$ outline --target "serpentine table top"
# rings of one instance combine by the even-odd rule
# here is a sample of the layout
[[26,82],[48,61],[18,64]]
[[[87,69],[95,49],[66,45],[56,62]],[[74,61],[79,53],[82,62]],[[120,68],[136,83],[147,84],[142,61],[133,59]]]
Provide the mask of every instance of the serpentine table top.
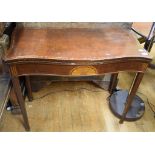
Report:
[[9,50],[5,56],[5,61],[9,63],[14,62],[26,61],[30,62],[39,61],[53,61],[58,63],[62,61],[76,63],[84,62],[97,63],[104,61],[117,60],[131,59],[135,59],[139,60],[140,59],[146,61],[150,59],[147,52],[142,49],[138,49],[137,42],[136,38],[134,38],[132,32],[129,30],[123,29],[118,26],[105,26],[105,28],[94,29],[80,28],[53,29],[47,28],[38,29],[32,28],[19,28],[15,30],[14,35],[12,40],[12,44]]

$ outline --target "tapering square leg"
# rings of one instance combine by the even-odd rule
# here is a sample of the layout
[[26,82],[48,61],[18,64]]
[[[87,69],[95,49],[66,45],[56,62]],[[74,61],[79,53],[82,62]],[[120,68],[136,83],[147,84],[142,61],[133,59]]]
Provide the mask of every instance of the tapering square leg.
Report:
[[125,106],[122,116],[120,120],[120,123],[123,123],[124,120],[128,111],[129,111],[129,109],[131,106],[133,100],[135,96],[139,86],[143,77],[144,73],[136,73],[136,75],[134,79],[130,89],[129,92],[128,97],[127,97]]
[[118,80],[118,73],[112,73],[111,76],[109,88],[109,92],[111,95],[116,88]]
[[29,76],[25,76],[25,80],[26,88],[28,99],[30,101],[34,100],[33,99],[32,90],[30,81],[30,77]]
[[19,78],[17,77],[12,77],[12,80],[13,88],[15,92],[18,102],[20,106],[24,121],[25,129],[28,131],[30,131],[30,128],[28,118],[25,104],[23,96],[21,89],[20,82],[19,83]]

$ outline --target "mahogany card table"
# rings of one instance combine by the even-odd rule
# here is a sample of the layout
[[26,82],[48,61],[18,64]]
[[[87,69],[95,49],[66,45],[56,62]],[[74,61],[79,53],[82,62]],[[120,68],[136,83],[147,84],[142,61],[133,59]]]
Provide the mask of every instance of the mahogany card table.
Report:
[[[111,83],[109,89],[112,99],[110,99],[110,109],[117,115],[119,115],[120,120],[120,124],[125,120],[128,112],[136,95],[136,92],[144,74],[151,60],[147,52],[143,49],[139,49],[137,45],[138,43],[132,32],[129,30],[122,29],[121,27],[112,25],[110,26],[106,26],[103,28],[94,29],[82,28],[68,28],[62,29],[40,28],[16,28],[13,34],[12,43],[10,48],[5,54],[3,58],[5,64],[8,66],[12,80],[13,87],[20,106],[24,121],[25,129],[30,131],[30,128],[27,113],[23,96],[20,86],[19,77],[21,76],[25,76],[29,79],[29,76],[42,75],[47,75],[55,77],[55,79],[63,80],[68,79],[85,80],[96,79],[102,77],[107,73],[112,73]],[[134,72],[136,73],[134,80],[128,94],[126,92],[126,98],[122,100],[124,105],[120,115],[116,107],[122,104],[117,103],[118,96],[113,96],[113,91],[116,86],[116,82],[118,73],[123,71]],[[30,91],[30,82],[27,86]],[[113,104],[117,104],[114,107]]]

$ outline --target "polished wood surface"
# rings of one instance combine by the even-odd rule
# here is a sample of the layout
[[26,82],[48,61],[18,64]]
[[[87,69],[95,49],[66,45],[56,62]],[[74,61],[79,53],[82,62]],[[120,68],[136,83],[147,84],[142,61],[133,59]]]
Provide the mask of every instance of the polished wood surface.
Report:
[[[88,132],[88,131],[93,132],[97,131],[104,132],[108,131],[119,132],[155,132],[155,122],[154,115],[148,105],[147,101],[147,97],[150,103],[154,104],[155,98],[154,92],[155,88],[153,83],[155,83],[155,71],[149,69],[144,76],[144,77],[137,93],[137,95],[140,95],[145,102],[145,111],[144,115],[140,120],[133,122],[125,122],[122,124],[118,123],[119,119],[112,114],[109,108],[107,99],[109,95],[108,92],[97,87],[93,84],[89,82],[54,82],[50,83],[39,91],[33,93],[34,99],[31,103],[26,98],[26,105],[28,113],[30,123],[31,127],[31,131],[38,132]],[[10,131],[21,132],[25,131],[24,127],[21,124],[22,120],[21,115],[12,115],[9,111],[5,111],[0,128],[0,132]],[[133,77],[133,73],[119,73],[119,81],[118,88],[128,89],[132,81]],[[84,87],[86,89],[80,89]]]
[[[67,76],[71,77],[76,76],[76,77],[83,76],[90,76],[94,75],[94,76],[98,75],[102,75],[106,73],[110,73],[123,71],[127,71],[137,72],[135,71],[143,72],[147,69],[148,63],[141,61],[143,62],[139,62],[135,60],[133,61],[126,60],[126,62],[117,62],[117,60],[114,64],[114,62],[103,64],[94,65],[88,66],[87,63],[83,63],[83,66],[88,67],[93,67],[98,71],[96,72],[89,72],[92,73],[88,75],[87,73],[82,71],[82,69],[79,71],[78,75],[72,74],[72,70],[76,69],[77,66],[82,68],[83,67],[80,65],[63,65],[47,64],[37,63],[16,64],[18,65],[11,64],[13,65],[10,67],[11,71],[10,71],[13,76],[37,75],[52,75]],[[65,66],[65,70],[64,68]]]
[[79,61],[101,61],[126,58],[130,59],[134,58],[147,59],[149,58],[146,52],[142,49],[138,49],[137,45],[137,41],[129,30],[122,29],[121,27],[113,26],[106,26],[102,29],[85,29],[80,28],[64,29],[40,29],[30,28],[18,29],[14,32],[14,36],[10,50],[6,53],[5,61],[9,62],[12,61],[16,62],[19,61],[44,61],[48,60],[55,61],[68,61],[72,62]]

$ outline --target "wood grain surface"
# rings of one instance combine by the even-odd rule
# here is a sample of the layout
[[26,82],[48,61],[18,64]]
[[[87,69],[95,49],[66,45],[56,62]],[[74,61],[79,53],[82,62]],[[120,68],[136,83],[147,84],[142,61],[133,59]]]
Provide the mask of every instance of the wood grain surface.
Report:
[[61,29],[39,29],[31,28],[17,29],[14,34],[15,34],[14,39],[13,37],[12,45],[10,49],[7,53],[5,57],[5,61],[9,62],[10,61],[17,61],[22,60],[22,61],[26,60],[27,61],[31,60],[35,61],[40,60],[38,61],[44,60],[63,61],[67,60],[68,61],[89,61],[110,60],[122,58],[140,58],[147,59],[149,58],[147,52],[142,49],[138,49],[137,42],[136,38],[134,38],[132,33],[128,30],[123,29],[117,26],[105,26],[105,28],[99,29],[89,29],[85,28],[83,29],[79,28]]

